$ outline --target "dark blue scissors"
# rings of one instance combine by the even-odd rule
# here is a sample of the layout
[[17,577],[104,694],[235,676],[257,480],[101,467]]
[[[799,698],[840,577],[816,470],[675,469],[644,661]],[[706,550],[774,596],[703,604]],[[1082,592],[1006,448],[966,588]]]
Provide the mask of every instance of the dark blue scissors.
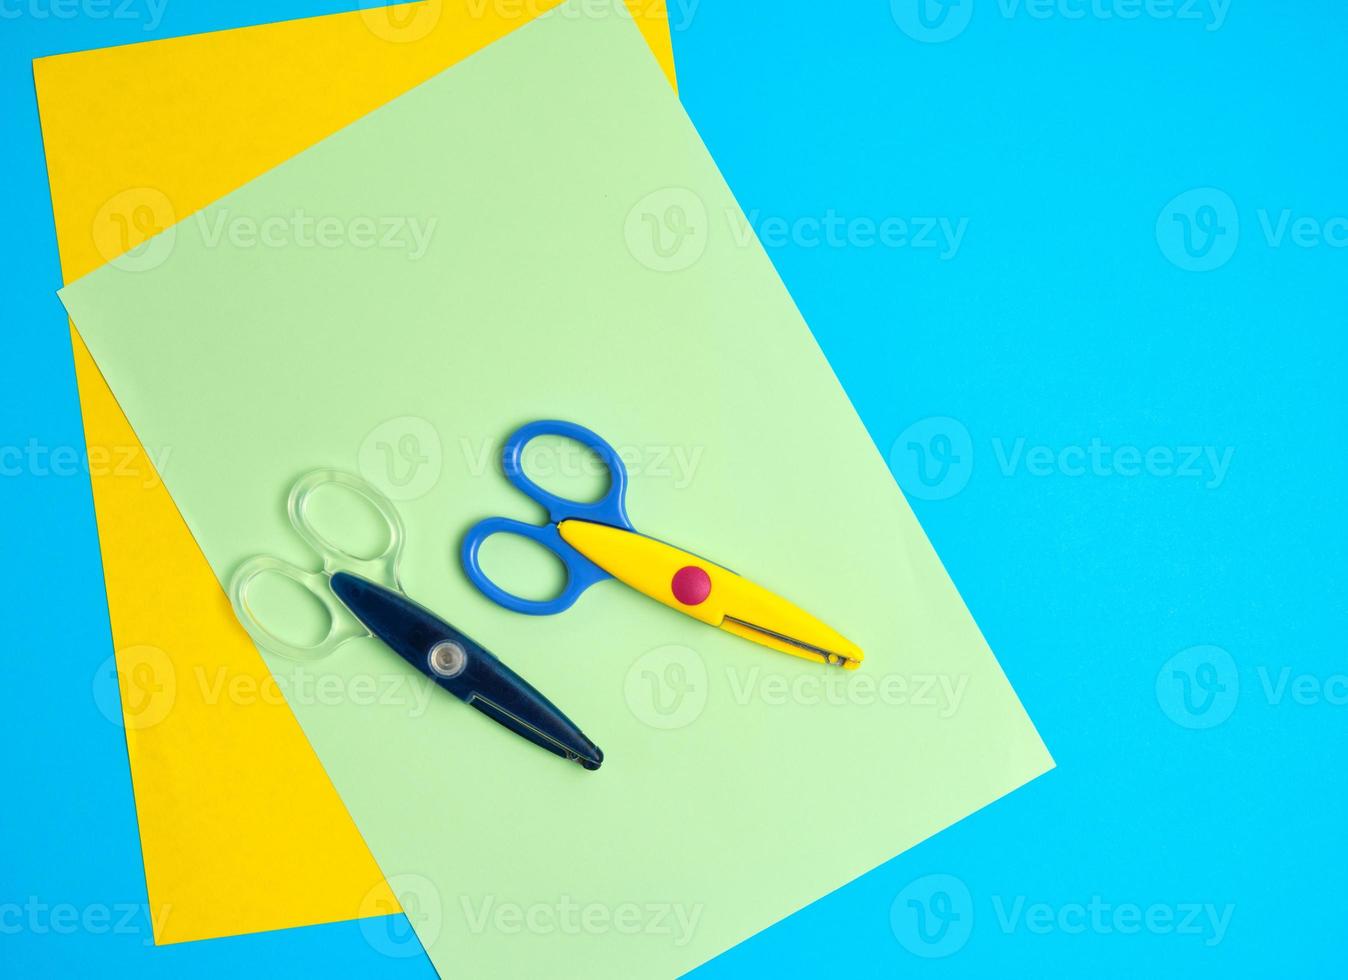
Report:
[[[306,571],[272,556],[257,556],[242,564],[232,578],[228,591],[237,616],[256,643],[283,657],[310,662],[325,658],[351,639],[374,635],[445,690],[518,735],[589,770],[599,769],[604,754],[558,708],[505,664],[466,635],[410,599],[401,588],[397,571],[405,534],[401,519],[387,498],[361,478],[339,471],[319,470],[302,477],[294,486],[287,501],[290,521],[297,533],[323,561],[321,571]],[[314,595],[330,615],[328,634],[314,646],[297,646],[277,635],[260,621],[248,601],[248,588],[265,573],[286,577]],[[362,558],[339,547],[322,535],[309,519],[305,510],[317,488],[339,486],[366,499],[384,519],[389,537],[387,546],[375,558]]]

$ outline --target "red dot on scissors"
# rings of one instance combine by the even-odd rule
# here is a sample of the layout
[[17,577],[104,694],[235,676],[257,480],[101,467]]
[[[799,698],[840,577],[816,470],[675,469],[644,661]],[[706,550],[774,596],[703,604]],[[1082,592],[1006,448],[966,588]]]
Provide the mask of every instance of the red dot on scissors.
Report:
[[709,596],[711,589],[711,581],[707,572],[698,566],[685,566],[677,571],[672,578],[671,587],[674,597],[682,604],[691,606],[700,604]]

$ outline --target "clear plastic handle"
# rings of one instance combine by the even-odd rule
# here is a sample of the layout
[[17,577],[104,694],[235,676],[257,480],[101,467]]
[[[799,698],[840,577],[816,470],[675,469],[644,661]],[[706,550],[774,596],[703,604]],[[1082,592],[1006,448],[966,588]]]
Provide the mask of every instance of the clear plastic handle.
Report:
[[[401,519],[390,500],[372,485],[359,477],[343,471],[325,469],[312,471],[299,479],[290,492],[287,506],[290,522],[298,534],[323,561],[324,570],[330,574],[337,570],[350,571],[399,590],[398,571],[405,535]],[[333,486],[345,488],[368,502],[383,519],[388,536],[387,544],[379,554],[369,558],[349,552],[323,535],[310,519],[308,509],[316,491]]]
[[[297,661],[312,662],[325,658],[349,640],[369,633],[345,608],[330,588],[328,573],[307,571],[272,556],[257,556],[247,561],[236,570],[228,589],[232,606],[241,624],[257,644],[271,652]],[[249,600],[249,589],[262,575],[276,575],[290,580],[313,595],[326,610],[330,623],[327,635],[316,644],[308,646],[291,643],[267,627]]]
[[[352,638],[369,635],[369,631],[351,614],[331,590],[330,577],[337,570],[349,571],[401,591],[398,567],[405,535],[400,516],[389,500],[369,483],[350,473],[329,469],[312,471],[296,482],[290,493],[287,506],[290,522],[300,537],[322,559],[322,570],[309,571],[266,554],[246,560],[235,572],[228,586],[229,599],[241,624],[258,645],[274,653],[294,660],[310,662],[323,659]],[[309,518],[309,509],[315,492],[331,485],[345,488],[368,502],[383,519],[388,536],[387,544],[374,558],[356,555],[328,539]],[[286,578],[314,596],[327,613],[330,625],[326,636],[315,645],[297,645],[285,639],[263,622],[249,598],[249,589],[265,574]]]

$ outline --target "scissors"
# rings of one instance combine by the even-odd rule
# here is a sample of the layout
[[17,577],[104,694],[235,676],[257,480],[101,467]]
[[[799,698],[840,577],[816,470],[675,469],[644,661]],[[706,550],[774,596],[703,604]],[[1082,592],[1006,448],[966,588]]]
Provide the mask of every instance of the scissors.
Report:
[[[545,420],[526,424],[511,435],[503,450],[503,468],[508,481],[547,510],[550,522],[541,526],[501,517],[483,519],[466,533],[460,553],[468,579],[487,597],[509,610],[530,615],[552,615],[568,609],[590,586],[612,577],[672,608],[708,624],[776,650],[814,661],[855,670],[865,655],[855,644],[785,599],[715,563],[636,531],[626,513],[627,469],[615,449],[593,431],[567,421]],[[523,471],[522,458],[526,444],[545,434],[571,439],[593,451],[606,465],[611,483],[605,495],[593,504],[556,496],[534,483]],[[559,595],[549,600],[530,600],[502,589],[482,571],[479,555],[483,542],[497,533],[515,534],[536,542],[553,552],[565,566],[568,580]]]
[[[374,635],[439,686],[514,733],[591,771],[599,768],[604,754],[557,707],[489,651],[408,597],[400,586],[398,569],[405,533],[398,513],[387,498],[361,478],[341,471],[319,470],[305,475],[293,486],[288,499],[289,520],[297,533],[322,560],[322,570],[311,573],[272,556],[256,556],[240,565],[228,586],[231,602],[242,625],[259,645],[286,658],[309,662],[325,658],[351,639]],[[330,615],[328,635],[312,646],[298,646],[280,637],[259,620],[249,600],[249,588],[264,574],[276,574],[294,582],[314,595]],[[332,486],[344,488],[371,503],[385,523],[389,541],[381,553],[372,558],[361,558],[332,543],[312,523],[306,510],[316,490]]]

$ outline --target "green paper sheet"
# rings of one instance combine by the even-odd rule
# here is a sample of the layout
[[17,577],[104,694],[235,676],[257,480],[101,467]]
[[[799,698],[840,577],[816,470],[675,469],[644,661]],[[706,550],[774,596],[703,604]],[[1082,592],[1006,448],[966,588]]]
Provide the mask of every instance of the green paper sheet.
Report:
[[[302,472],[324,466],[360,472],[394,497],[409,532],[401,579],[410,593],[495,651],[572,716],[607,753],[597,774],[543,753],[436,690],[374,640],[356,640],[319,664],[267,661],[441,975],[670,975],[686,971],[1047,770],[1053,763],[762,249],[629,17],[600,0],[572,0],[154,238],[143,249],[68,286],[60,295],[140,438],[165,463],[161,476],[220,581],[256,552],[317,567],[285,521],[284,494]],[[638,529],[712,558],[802,604],[866,649],[862,670],[844,673],[764,649],[670,611],[615,582],[599,584],[562,616],[513,615],[482,598],[463,577],[456,552],[465,528],[489,514],[542,521],[542,511],[508,485],[496,462],[502,440],[523,421],[557,417],[582,422],[617,446],[630,464],[629,512]],[[584,472],[577,456],[542,451],[532,463],[544,478]],[[417,950],[378,932],[369,939],[392,956]],[[222,686],[220,697],[263,696]]]

